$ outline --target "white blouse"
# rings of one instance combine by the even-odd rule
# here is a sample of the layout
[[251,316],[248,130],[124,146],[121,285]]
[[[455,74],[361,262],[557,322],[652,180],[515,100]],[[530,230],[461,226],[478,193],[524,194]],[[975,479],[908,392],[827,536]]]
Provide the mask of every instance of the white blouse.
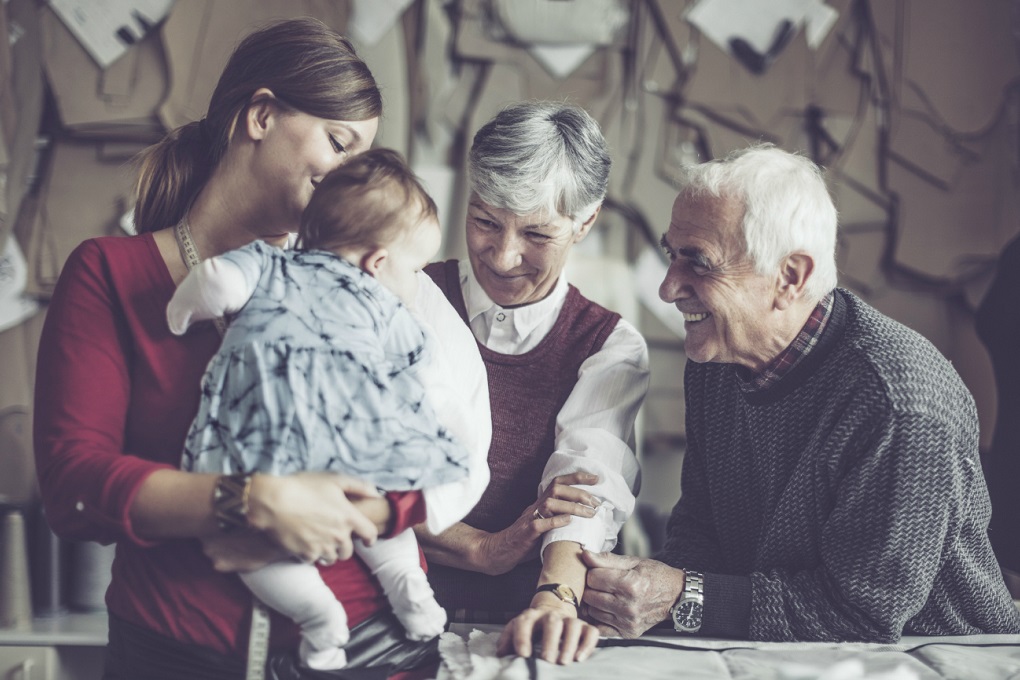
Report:
[[488,453],[491,437],[491,417],[486,370],[474,339],[457,312],[439,288],[426,273],[420,272],[418,276],[418,291],[411,313],[420,322],[426,335],[435,339],[431,346],[436,349],[421,370],[420,377],[430,403],[440,423],[447,428],[470,452],[469,475],[465,480],[423,490],[427,516],[426,527],[436,535],[463,518],[480,499],[489,482]]
[[[537,495],[556,477],[578,471],[590,472],[599,476],[598,484],[583,487],[602,501],[594,518],[572,517],[568,526],[551,530],[545,534],[541,550],[554,541],[573,541],[592,551],[604,551],[613,549],[622,525],[634,510],[636,494],[640,484],[640,470],[634,451],[634,422],[647,392],[649,383],[648,349],[644,339],[630,323],[621,319],[606,340],[601,350],[583,362],[578,372],[578,380],[557,417],[554,450],[545,467]],[[512,355],[523,354],[537,346],[554,326],[567,296],[568,284],[562,275],[550,294],[542,300],[522,307],[505,309],[493,302],[475,278],[469,262],[464,260],[459,263],[460,281],[471,329],[478,341],[492,351]]]

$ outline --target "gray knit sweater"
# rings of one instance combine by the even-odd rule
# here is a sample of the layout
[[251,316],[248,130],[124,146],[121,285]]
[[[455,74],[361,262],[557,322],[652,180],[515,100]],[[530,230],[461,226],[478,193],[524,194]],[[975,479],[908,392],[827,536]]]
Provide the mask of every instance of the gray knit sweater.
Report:
[[973,399],[950,363],[923,337],[877,312],[847,290],[837,290],[833,312],[819,345],[774,387],[749,392],[732,365],[687,363],[685,376],[688,444],[682,474],[682,495],[672,514],[662,560],[674,566],[706,572],[703,634],[766,640],[895,641],[903,634],[938,635],[1020,632],[1020,616],[1007,593],[987,539],[990,505],[979,461],[977,416]]

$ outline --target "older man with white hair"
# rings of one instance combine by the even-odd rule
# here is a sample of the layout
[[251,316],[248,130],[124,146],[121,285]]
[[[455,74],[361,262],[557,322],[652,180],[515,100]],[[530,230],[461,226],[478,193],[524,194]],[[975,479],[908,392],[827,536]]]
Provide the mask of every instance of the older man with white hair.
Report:
[[972,397],[949,362],[923,337],[876,311],[852,293],[836,287],[835,251],[837,216],[820,171],[809,159],[761,144],[687,170],[662,245],[671,263],[658,292],[685,316],[687,364],[684,375],[688,439],[679,500],[669,521],[665,549],[656,561],[589,551],[585,610],[606,629],[631,638],[663,622],[681,633],[775,641],[850,640],[892,642],[904,635],[953,635],[1020,632],[1020,616],[1008,595],[987,538],[990,506],[978,455],[978,421]]

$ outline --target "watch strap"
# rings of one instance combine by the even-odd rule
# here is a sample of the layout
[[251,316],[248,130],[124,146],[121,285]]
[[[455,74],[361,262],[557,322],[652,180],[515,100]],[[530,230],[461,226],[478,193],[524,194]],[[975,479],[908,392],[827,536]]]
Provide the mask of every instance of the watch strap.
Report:
[[[684,570],[684,587],[678,599],[670,609],[670,617],[673,621],[674,630],[683,633],[695,633],[699,631],[702,623],[704,600],[704,575],[700,572],[689,570]],[[683,626],[677,618],[681,607],[688,603],[696,608],[697,616],[695,625]]]
[[704,576],[702,573],[693,571],[685,571],[685,579],[684,594],[695,597],[703,602],[704,596]]

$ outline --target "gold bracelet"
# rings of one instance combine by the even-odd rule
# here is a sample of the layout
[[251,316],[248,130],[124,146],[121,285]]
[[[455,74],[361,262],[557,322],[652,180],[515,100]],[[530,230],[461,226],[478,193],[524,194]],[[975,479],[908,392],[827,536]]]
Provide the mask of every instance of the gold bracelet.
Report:
[[254,474],[221,475],[217,480],[213,497],[214,514],[222,531],[229,532],[237,528],[247,528],[251,525],[248,518],[249,506],[249,498]]

